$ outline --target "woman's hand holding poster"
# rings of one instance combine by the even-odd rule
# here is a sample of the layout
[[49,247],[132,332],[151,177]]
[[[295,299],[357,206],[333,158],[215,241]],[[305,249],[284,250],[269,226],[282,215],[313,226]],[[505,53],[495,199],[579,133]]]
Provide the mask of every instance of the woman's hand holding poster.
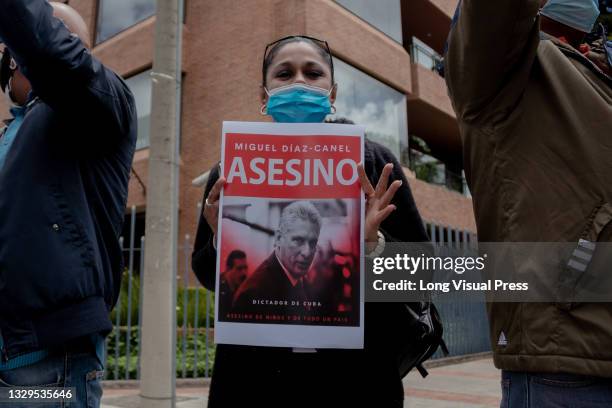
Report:
[[358,178],[357,165],[363,161],[364,127],[355,125],[224,122],[223,130],[221,172],[226,181],[221,198],[219,212],[215,330],[216,343],[265,346],[311,348],[363,348],[363,236],[364,198]]

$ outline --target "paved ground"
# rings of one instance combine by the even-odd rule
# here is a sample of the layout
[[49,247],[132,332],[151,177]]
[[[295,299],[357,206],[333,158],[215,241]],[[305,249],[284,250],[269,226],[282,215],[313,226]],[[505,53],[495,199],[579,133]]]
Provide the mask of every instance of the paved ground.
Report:
[[[494,367],[490,358],[429,369],[430,374],[425,380],[415,371],[404,380],[406,396],[405,408],[468,408],[499,407],[500,397],[500,373]],[[102,408],[138,408],[138,389],[105,389]],[[206,406],[208,387],[178,387],[177,392],[177,408],[202,408]]]
[[406,395],[405,407],[412,408],[464,408],[499,407],[501,398],[500,373],[493,365],[492,358],[485,359],[430,369],[428,377],[424,379],[416,372],[411,372],[404,382]]

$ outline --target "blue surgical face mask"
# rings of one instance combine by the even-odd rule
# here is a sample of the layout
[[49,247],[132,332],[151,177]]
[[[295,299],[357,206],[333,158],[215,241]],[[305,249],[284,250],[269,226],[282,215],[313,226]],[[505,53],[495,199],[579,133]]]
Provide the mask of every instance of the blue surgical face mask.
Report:
[[600,13],[597,0],[549,0],[547,4],[541,9],[541,14],[551,19],[585,33],[589,34],[592,30]]
[[332,90],[328,90],[303,84],[293,84],[277,88],[270,91],[264,88],[268,96],[268,101],[266,107],[267,114],[273,117],[275,122],[286,123],[320,123],[324,121],[326,116],[332,112],[332,106],[329,98]]

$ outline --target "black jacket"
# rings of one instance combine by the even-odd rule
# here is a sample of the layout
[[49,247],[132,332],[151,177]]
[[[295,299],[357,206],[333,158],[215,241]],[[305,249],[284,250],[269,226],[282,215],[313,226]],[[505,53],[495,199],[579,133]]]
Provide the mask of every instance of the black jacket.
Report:
[[[242,396],[249,398],[267,383],[276,383],[281,390],[285,381],[290,381],[286,386],[292,389],[299,381],[294,378],[303,376],[308,383],[305,389],[316,390],[315,395],[324,395],[323,388],[329,386],[336,396],[341,395],[340,406],[346,406],[350,398],[355,398],[356,404],[363,406],[372,397],[380,407],[391,406],[402,406],[403,391],[391,344],[394,334],[394,327],[403,314],[403,305],[395,303],[366,303],[364,312],[365,350],[323,350],[308,354],[292,353],[290,349],[242,346],[218,345],[210,393],[210,407],[243,403]],[[371,183],[375,186],[386,163],[395,164],[390,180],[404,180],[392,202],[397,208],[380,226],[387,241],[418,242],[428,241],[428,237],[401,167],[392,153],[384,147],[366,139],[364,155],[366,173]],[[211,291],[215,288],[216,251],[212,245],[212,231],[202,215],[198,227],[192,260],[192,267],[200,282]],[[219,165],[211,169],[204,195],[204,200],[219,177]],[[257,370],[257,376],[250,375],[241,382],[240,387],[251,387],[252,391],[244,390],[237,394],[234,375],[241,372],[253,374]],[[270,406],[282,405],[282,393],[277,393],[274,398],[262,398]],[[343,389],[339,381],[345,381],[350,390]],[[318,403],[317,397],[313,396],[312,403]],[[306,395],[304,400],[302,406],[308,405]],[[365,381],[362,388],[359,381]],[[256,406],[258,402],[251,400]]]
[[[301,291],[299,285],[293,286],[282,267],[275,253],[272,253],[267,259],[263,261],[238,289],[234,296],[233,307],[230,311],[240,313],[260,313],[264,314],[269,312],[270,308],[266,305],[254,306],[252,300],[282,300],[298,302],[300,304],[309,300],[307,285],[302,282]],[[283,308],[275,308],[275,310],[291,310],[296,311],[301,309],[287,307]]]
[[65,343],[68,339],[112,330],[109,312],[117,300],[122,270],[122,256],[118,241],[121,230],[128,190],[128,183],[135,146],[137,121],[133,97],[124,81],[92,56],[79,39],[72,35],[60,20],[52,17],[52,9],[45,0],[0,0],[0,40],[6,44],[21,70],[32,84],[34,101],[29,107],[0,175],[0,327],[5,346],[4,357],[11,357],[35,349],[51,347]]

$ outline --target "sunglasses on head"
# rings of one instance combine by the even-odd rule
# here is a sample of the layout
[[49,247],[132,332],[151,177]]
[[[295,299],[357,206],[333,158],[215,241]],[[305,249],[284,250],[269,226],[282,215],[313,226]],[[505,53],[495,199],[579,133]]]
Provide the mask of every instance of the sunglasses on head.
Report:
[[[321,40],[316,38],[303,35],[293,35],[291,36],[287,36],[268,44],[265,49],[263,58],[264,64],[269,54],[274,47],[278,44],[291,39],[306,39],[318,45],[322,49],[326,51],[329,56],[329,60],[330,64],[332,79],[332,84],[334,81],[334,71],[332,54],[329,46],[327,41]],[[264,74],[264,84],[265,82],[265,72]]]

